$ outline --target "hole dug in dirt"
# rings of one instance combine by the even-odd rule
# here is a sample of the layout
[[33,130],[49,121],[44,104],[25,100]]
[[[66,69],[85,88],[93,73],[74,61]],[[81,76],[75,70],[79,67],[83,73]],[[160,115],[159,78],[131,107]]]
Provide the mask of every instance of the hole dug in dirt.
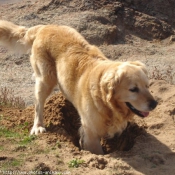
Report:
[[[53,95],[46,103],[44,113],[45,123],[47,127],[47,131],[51,132],[61,134],[60,132],[60,128],[66,131],[67,132],[63,132],[64,138],[65,139],[70,139],[76,147],[79,147],[79,136],[78,131],[81,124],[80,123],[80,119],[78,114],[76,110],[71,103],[67,100],[65,98],[61,93],[60,93]],[[122,133],[120,137],[116,136],[112,139],[102,139],[101,143],[104,151],[106,155],[107,154],[113,152],[117,150],[122,151],[126,151],[130,150],[133,146],[135,141],[135,138],[144,133],[144,131],[143,127],[141,127],[134,123],[128,123],[126,130]]]
[[7,157],[3,156],[1,156],[0,159],[0,161],[3,161],[7,159]]

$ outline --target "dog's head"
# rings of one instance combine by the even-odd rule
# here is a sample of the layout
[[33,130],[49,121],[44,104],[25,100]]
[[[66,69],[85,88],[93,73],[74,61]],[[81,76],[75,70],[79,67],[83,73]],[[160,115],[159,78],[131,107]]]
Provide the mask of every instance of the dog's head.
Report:
[[157,103],[154,99],[152,95],[150,93],[148,89],[149,88],[149,84],[146,67],[143,63],[137,61],[135,62],[124,62],[117,66],[117,69],[111,70],[107,71],[104,75],[102,79],[103,83],[103,87],[106,94],[106,99],[108,102],[112,101],[116,101],[120,103],[125,103],[128,108],[134,113],[141,117],[145,117],[148,116],[149,112],[150,111],[154,109],[157,105]]

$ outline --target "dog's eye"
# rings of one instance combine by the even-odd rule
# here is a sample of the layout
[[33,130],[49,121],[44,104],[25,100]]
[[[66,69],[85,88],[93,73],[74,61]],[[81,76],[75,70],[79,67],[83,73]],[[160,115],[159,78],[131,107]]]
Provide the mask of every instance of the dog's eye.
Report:
[[139,92],[139,88],[137,87],[136,87],[129,89],[131,92]]

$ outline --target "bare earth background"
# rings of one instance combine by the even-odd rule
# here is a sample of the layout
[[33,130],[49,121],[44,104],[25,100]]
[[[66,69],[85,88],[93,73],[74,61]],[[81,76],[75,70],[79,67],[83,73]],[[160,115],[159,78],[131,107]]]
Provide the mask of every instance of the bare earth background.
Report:
[[[121,137],[108,140],[102,140],[102,145],[106,154],[103,156],[94,155],[86,151],[79,150],[77,131],[80,125],[78,113],[71,104],[55,88],[55,93],[48,100],[45,106],[45,121],[48,133],[34,137],[29,137],[28,135],[32,126],[34,109],[34,82],[31,77],[33,73],[29,62],[29,56],[24,54],[21,58],[16,55],[12,55],[4,48],[0,46],[0,89],[6,88],[13,89],[14,96],[23,98],[27,106],[25,109],[11,108],[0,105],[0,173],[4,175],[7,171],[33,174],[32,172],[45,174],[52,171],[52,174],[78,174],[117,175],[121,174],[132,175],[174,175],[175,169],[175,125],[174,121],[175,109],[175,71],[174,67],[175,59],[175,37],[174,33],[175,21],[175,4],[173,0],[164,1],[158,0],[146,0],[142,1],[134,0],[96,0],[92,1],[84,0],[80,1],[76,0],[38,0],[26,1],[25,0],[12,4],[3,4],[0,0],[0,19],[8,20],[28,27],[39,24],[59,24],[71,26],[75,28],[92,44],[99,46],[106,56],[110,59],[123,61],[130,60],[139,60],[144,62],[147,66],[149,71],[150,83],[150,90],[159,102],[158,107],[147,118],[143,119],[136,116],[133,122],[128,125],[128,127]],[[75,168],[74,164],[80,166]]]
[[0,4],[11,4],[16,3],[21,1],[23,0],[0,0]]

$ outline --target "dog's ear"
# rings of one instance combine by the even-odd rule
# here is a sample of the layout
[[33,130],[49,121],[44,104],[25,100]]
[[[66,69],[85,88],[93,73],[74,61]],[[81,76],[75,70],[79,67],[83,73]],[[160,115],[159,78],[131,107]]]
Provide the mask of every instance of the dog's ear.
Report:
[[147,68],[146,70],[146,65],[143,63],[139,61],[132,61],[134,62],[129,62],[129,63],[134,65],[140,67],[146,75],[148,75]]
[[109,71],[105,73],[104,74],[102,77],[100,85],[101,85],[101,91],[103,100],[106,100],[104,101],[109,102],[114,94],[118,84],[120,83],[120,80],[123,73],[121,72],[123,71],[115,71],[117,70],[113,71],[111,71],[113,70]]

